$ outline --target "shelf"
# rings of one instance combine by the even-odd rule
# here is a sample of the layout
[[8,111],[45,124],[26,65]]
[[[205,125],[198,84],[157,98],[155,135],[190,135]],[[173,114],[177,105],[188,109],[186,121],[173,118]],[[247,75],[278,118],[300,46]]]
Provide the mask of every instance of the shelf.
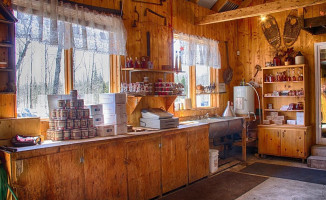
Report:
[[264,98],[303,98],[306,96],[264,96]]
[[122,71],[137,72],[150,72],[165,73],[183,73],[186,71],[179,71],[163,70],[151,69],[133,68],[122,68]]
[[0,68],[0,73],[1,71],[4,72],[10,72],[15,70],[12,69],[4,68]]
[[0,23],[13,24],[15,22],[13,21],[9,21],[4,19],[0,19]]
[[264,109],[264,111],[271,112],[304,112],[304,110],[287,110],[285,111],[273,109]]
[[283,81],[281,82],[264,82],[264,84],[269,84],[282,83],[302,83],[305,81]]
[[13,44],[5,43],[0,43],[0,47],[6,47],[10,48],[14,46]]
[[295,68],[301,68],[305,66],[305,64],[300,64],[302,65],[292,65],[282,66],[278,66],[264,67],[261,69],[267,70],[280,69]]
[[215,94],[226,94],[226,92],[214,92],[212,93],[196,93],[196,95],[202,95]]
[[183,96],[187,96],[185,95],[135,95],[127,94],[127,97],[174,97]]

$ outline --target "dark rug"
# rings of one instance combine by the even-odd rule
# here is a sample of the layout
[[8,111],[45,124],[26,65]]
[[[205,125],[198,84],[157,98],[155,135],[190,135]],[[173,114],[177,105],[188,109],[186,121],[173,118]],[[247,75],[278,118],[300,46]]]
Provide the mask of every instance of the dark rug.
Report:
[[268,179],[267,178],[256,176],[239,173],[233,172],[224,172],[220,174],[197,182],[187,187],[176,192],[163,197],[162,199],[167,200],[228,200],[232,200],[237,198],[244,194],[253,188]]
[[326,184],[326,171],[320,170],[311,169],[295,167],[286,166],[271,164],[267,164],[257,162],[241,170],[241,172],[260,175],[271,177],[275,177],[279,178],[295,180],[319,184]]

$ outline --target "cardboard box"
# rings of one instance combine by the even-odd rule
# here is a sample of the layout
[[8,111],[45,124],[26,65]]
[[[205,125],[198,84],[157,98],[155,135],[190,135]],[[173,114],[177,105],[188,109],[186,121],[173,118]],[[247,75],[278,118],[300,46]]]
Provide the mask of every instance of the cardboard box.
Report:
[[114,125],[107,125],[103,124],[105,125],[100,125],[96,126],[97,130],[97,135],[101,137],[110,136],[116,135],[115,129]]
[[99,115],[103,115],[103,108],[102,104],[98,104],[96,105],[87,105],[87,107],[90,111],[90,116]]
[[263,120],[263,124],[266,125],[270,125],[271,120]]
[[127,115],[125,114],[120,115],[116,114],[112,114],[114,115],[105,115],[104,118],[104,124],[120,124],[127,123]]
[[275,115],[274,120],[284,120],[285,122],[285,116],[276,116]]
[[266,116],[266,120],[274,120],[274,117],[272,116]]
[[119,115],[126,114],[126,104],[103,104],[103,113],[106,117],[106,115],[119,114]]
[[124,124],[120,124],[114,125],[116,135],[125,134],[128,132],[127,127],[127,123],[122,123]]
[[292,125],[296,125],[296,120],[287,120],[287,124]]
[[277,125],[283,125],[285,123],[284,120],[274,120],[271,122]]
[[126,101],[127,97],[125,93],[102,93],[104,94],[99,94],[99,103],[104,104],[126,104]]
[[94,126],[101,125],[104,123],[104,116],[102,115],[94,115],[93,117],[92,115],[93,121]]
[[278,112],[270,112],[270,116],[274,116],[274,117],[278,116]]
[[297,125],[304,125],[304,112],[297,112],[296,115],[297,120],[295,121],[297,121]]

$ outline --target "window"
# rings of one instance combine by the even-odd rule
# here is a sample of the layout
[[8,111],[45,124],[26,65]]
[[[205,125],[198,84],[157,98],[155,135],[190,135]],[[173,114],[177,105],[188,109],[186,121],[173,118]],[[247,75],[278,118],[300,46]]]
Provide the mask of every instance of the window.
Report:
[[[110,55],[126,55],[126,32],[121,17],[104,14],[78,6],[74,6],[67,3],[63,4],[56,1],[22,0],[12,0],[12,4],[18,21],[16,24],[16,51],[17,79],[16,83],[17,89],[17,113],[18,117],[48,117],[48,110],[47,95],[52,94],[64,94],[69,92],[68,87],[73,84],[75,89],[79,90],[80,97],[85,99],[86,104],[98,103],[98,93],[109,92],[110,76]],[[74,61],[70,62],[71,54]],[[70,70],[73,78],[71,81]]]
[[[196,65],[196,85],[201,85],[205,87],[210,85],[210,67],[209,67],[202,65]],[[201,95],[196,95],[196,106],[199,107],[207,107],[211,106],[210,101],[210,94],[199,94]]]
[[109,55],[94,52],[79,50],[75,50],[73,55],[74,64],[73,68],[74,80],[74,89],[78,90],[79,96],[85,100],[85,104],[99,104],[99,98],[98,94],[105,93],[109,92],[110,69],[109,66]]

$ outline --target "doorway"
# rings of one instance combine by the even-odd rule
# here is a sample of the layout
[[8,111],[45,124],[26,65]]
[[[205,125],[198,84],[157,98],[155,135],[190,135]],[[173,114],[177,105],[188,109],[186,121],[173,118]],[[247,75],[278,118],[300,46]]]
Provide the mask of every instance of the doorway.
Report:
[[316,140],[317,144],[321,144],[326,145],[326,42],[321,42],[323,43],[315,43],[315,75],[316,101],[316,132],[317,130],[316,136]]

